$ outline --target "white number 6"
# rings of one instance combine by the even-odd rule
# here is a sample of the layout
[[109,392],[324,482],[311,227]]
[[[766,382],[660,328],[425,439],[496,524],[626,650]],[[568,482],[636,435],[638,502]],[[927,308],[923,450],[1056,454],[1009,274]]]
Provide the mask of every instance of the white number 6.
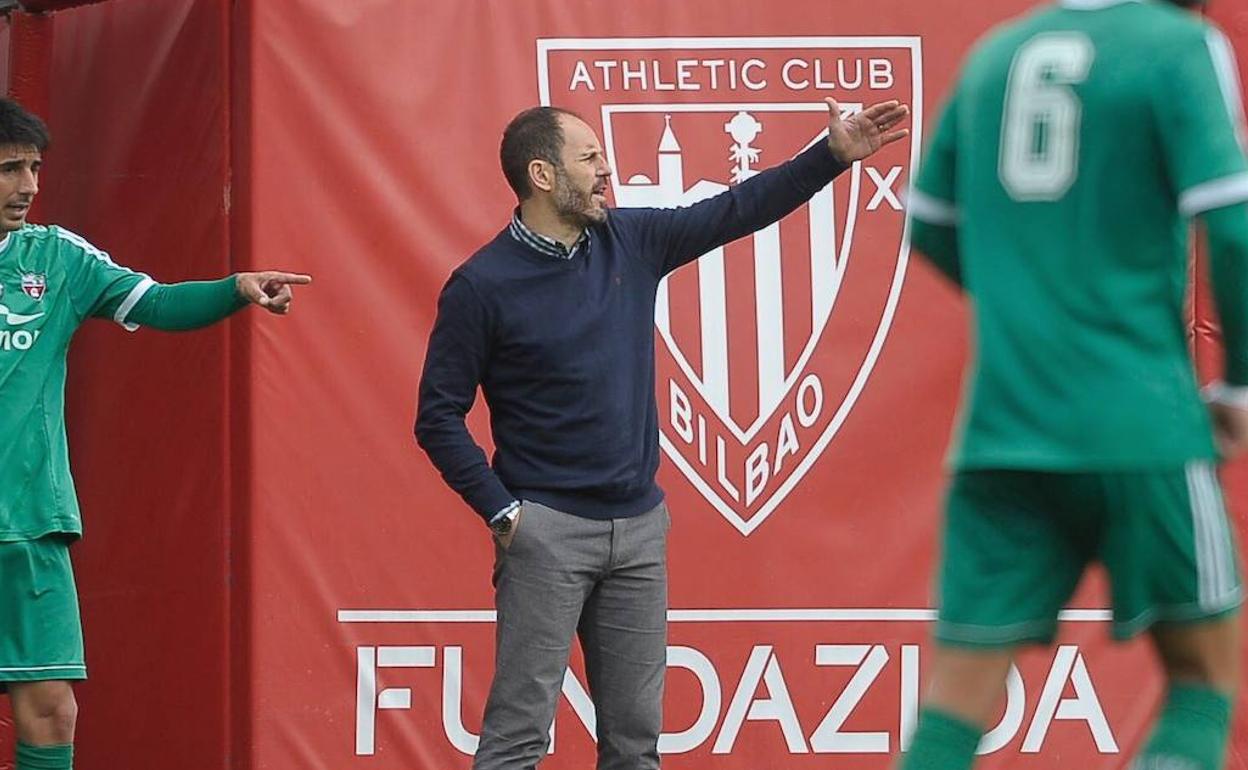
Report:
[[1095,55],[1093,43],[1080,33],[1046,33],[1034,37],[1020,48],[1011,65],[1005,100],[999,162],[999,175],[1003,185],[1013,199],[1021,201],[1051,201],[1059,199],[1067,192],[1077,177],[1082,104],[1070,86],[1085,81]]

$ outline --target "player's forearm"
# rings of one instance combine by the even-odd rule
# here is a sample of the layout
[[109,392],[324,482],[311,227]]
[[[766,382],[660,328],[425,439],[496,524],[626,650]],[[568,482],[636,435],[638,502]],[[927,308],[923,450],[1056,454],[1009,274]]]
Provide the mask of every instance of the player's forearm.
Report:
[[958,245],[957,228],[947,226],[930,224],[916,218],[911,221],[911,242],[914,249],[920,252],[945,276],[959,287],[963,286]]
[[235,277],[231,275],[218,280],[208,281],[193,281],[171,284],[159,284],[148,290],[127,316],[127,320],[145,326],[168,331],[185,331],[210,325],[225,318],[248,304],[246,300],[237,291]]
[[1213,289],[1223,334],[1225,362],[1224,378],[1227,383],[1239,386],[1248,385],[1248,202],[1209,211],[1202,215],[1207,230]]

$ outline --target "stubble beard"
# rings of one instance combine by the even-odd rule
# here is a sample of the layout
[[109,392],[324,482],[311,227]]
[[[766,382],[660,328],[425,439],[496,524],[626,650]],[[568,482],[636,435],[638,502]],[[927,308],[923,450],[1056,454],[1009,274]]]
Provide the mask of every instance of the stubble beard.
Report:
[[554,201],[557,214],[567,223],[579,228],[585,228],[592,224],[601,224],[606,221],[607,215],[605,206],[597,206],[593,199],[592,190],[584,191],[577,189],[565,171],[561,168],[556,167],[556,183],[554,193]]

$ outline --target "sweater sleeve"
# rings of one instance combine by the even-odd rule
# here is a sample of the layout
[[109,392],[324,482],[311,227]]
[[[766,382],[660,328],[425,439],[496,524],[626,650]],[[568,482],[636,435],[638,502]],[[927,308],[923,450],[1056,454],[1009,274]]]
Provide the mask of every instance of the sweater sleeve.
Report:
[[635,210],[645,242],[643,253],[661,276],[694,260],[706,252],[766,227],[798,208],[847,168],[833,157],[825,141],[820,140],[791,160],[769,169],[717,195],[687,207],[671,209],[651,209]]
[[415,429],[416,439],[449,486],[486,521],[505,508],[514,498],[489,465],[484,452],[467,429],[465,419],[473,405],[487,365],[491,335],[488,311],[468,280],[458,273],[452,275],[439,297],[437,316],[431,334],[419,388],[419,399]]
[[141,325],[167,331],[186,331],[210,325],[227,317],[248,304],[247,300],[237,293],[235,277],[231,275],[217,280],[209,281],[192,281],[170,284],[157,284],[150,286],[122,319],[124,323]]

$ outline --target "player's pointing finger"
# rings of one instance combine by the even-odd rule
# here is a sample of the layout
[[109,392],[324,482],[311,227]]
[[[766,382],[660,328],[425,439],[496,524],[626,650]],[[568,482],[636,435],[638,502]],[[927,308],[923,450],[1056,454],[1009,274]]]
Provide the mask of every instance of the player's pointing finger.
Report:
[[267,282],[273,282],[283,284],[304,285],[312,283],[312,276],[305,274],[299,274],[275,271],[263,273],[262,277]]

